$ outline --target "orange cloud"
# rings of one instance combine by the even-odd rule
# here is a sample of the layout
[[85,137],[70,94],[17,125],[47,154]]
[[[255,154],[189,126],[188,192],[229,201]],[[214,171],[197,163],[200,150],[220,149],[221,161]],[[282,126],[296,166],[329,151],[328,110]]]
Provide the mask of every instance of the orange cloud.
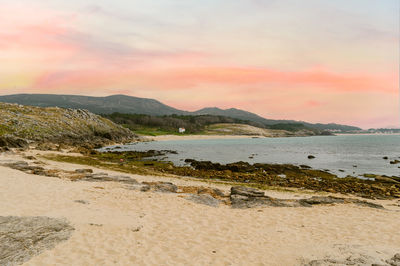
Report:
[[91,88],[103,88],[113,86],[117,86],[125,88],[138,86],[142,86],[156,90],[174,90],[191,89],[203,85],[208,84],[212,91],[214,86],[219,86],[224,85],[228,87],[247,90],[250,86],[255,91],[259,91],[265,85],[278,88],[282,86],[296,88],[300,86],[308,86],[335,92],[365,92],[372,91],[391,94],[398,93],[397,86],[397,75],[390,73],[386,75],[371,74],[365,73],[361,74],[345,73],[337,73],[316,70],[310,71],[284,71],[262,68],[247,68],[214,67],[210,68],[191,68],[181,69],[155,70],[148,69],[142,70],[128,69],[96,70],[49,72],[40,77],[34,85],[34,87],[41,88],[69,88],[76,87]]

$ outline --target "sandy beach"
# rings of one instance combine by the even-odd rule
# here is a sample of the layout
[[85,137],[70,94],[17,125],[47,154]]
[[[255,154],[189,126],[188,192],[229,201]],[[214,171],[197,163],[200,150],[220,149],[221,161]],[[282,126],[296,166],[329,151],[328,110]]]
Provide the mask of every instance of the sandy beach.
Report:
[[[209,207],[186,200],[181,194],[152,192],[144,192],[128,189],[126,185],[115,182],[101,182],[73,181],[51,177],[28,174],[0,165],[0,216],[43,216],[66,219],[75,229],[69,239],[47,250],[27,261],[24,265],[302,265],[313,260],[345,260],[350,258],[379,261],[384,261],[400,251],[400,234],[397,234],[400,217],[399,201],[373,201],[384,206],[384,210],[368,208],[350,204],[330,206],[317,206],[310,208],[260,207],[248,209],[233,209],[229,206]],[[206,183],[187,178],[172,178],[148,176],[129,175],[139,181],[170,181],[178,185],[207,186]],[[266,191],[267,196],[291,199],[312,196],[307,194],[272,191]],[[46,163],[45,168],[71,170],[83,167],[79,165],[41,160]],[[1,154],[0,162],[18,161],[25,160],[21,154]],[[211,184],[227,193],[231,186]],[[95,172],[106,172],[110,174],[121,174],[91,167]],[[37,155],[37,151],[29,151],[27,155]]]
[[154,141],[159,141],[180,140],[197,140],[216,139],[233,139],[250,138],[255,137],[259,138],[263,138],[265,136],[259,136],[239,135],[161,135],[157,136],[143,136],[144,139]]

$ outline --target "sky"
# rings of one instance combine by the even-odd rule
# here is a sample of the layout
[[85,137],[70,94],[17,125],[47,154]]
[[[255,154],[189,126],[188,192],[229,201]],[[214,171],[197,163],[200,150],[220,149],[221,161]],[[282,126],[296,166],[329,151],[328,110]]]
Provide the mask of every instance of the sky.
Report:
[[157,99],[176,108],[192,111],[205,107],[236,108],[247,110],[272,119],[292,119],[311,122],[332,122],[359,126],[363,128],[400,126],[399,85],[399,0],[201,0],[141,0],[0,0],[0,95],[20,93],[46,93],[100,96],[120,94]]

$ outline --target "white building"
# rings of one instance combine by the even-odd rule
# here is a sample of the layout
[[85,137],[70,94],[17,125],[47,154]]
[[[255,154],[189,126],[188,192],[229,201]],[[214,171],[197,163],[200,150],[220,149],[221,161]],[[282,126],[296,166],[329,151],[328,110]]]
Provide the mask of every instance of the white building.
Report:
[[181,134],[185,133],[186,129],[185,131],[185,128],[179,128],[178,132],[179,130],[179,133],[183,133]]

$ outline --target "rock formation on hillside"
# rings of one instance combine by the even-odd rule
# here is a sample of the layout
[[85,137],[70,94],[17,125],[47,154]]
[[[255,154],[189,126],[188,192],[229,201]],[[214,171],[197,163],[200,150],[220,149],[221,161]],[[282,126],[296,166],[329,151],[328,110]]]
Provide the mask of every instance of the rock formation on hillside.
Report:
[[86,110],[80,109],[45,108],[4,103],[0,103],[0,146],[17,147],[25,147],[29,143],[33,142],[40,143],[53,143],[71,145],[86,145],[93,146],[117,142],[123,142],[135,140],[138,137],[130,131],[100,116],[93,114]]

